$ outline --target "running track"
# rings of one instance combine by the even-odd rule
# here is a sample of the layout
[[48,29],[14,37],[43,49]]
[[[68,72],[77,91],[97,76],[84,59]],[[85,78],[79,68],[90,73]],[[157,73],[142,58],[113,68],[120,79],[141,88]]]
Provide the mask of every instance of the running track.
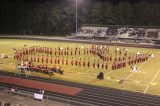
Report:
[[[67,86],[71,86],[76,88],[80,88],[84,89],[82,90],[73,96],[74,95],[67,95],[60,93],[46,92],[46,94],[50,96],[54,96],[56,97],[68,99],[76,101],[83,102],[95,105],[102,106],[109,106],[107,105],[114,106],[160,106],[160,98],[159,96],[155,96],[141,93],[126,91],[109,88],[105,87],[101,87],[90,85],[83,84],[70,82],[58,80],[56,79],[44,79],[37,77],[30,77],[30,79],[38,81],[46,82],[49,83],[62,85]],[[0,72],[1,75],[4,76],[11,76],[14,74],[8,73],[8,74]],[[22,76],[18,76],[16,77],[23,78],[23,76]],[[81,104],[80,106],[82,106]]]

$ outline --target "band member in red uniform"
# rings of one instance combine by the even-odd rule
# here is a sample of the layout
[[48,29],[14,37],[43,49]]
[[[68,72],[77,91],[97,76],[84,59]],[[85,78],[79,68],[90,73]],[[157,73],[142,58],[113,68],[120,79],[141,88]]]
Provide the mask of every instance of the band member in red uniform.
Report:
[[57,57],[55,57],[55,64],[57,64]]
[[75,48],[75,56],[77,52],[77,51]]
[[69,46],[67,46],[67,51],[69,51]]
[[87,49],[87,55],[89,52],[87,47]]
[[72,57],[73,53],[72,48],[70,52],[70,53]]
[[84,58],[83,65],[85,68],[85,60]]
[[58,50],[59,55],[62,53],[60,52],[62,51]]
[[52,64],[52,55],[50,58],[50,64]]
[[69,51],[67,51],[66,53],[67,57],[69,55]]
[[95,60],[94,58],[93,64],[93,68],[95,68]]
[[55,48],[55,52],[54,50],[55,53],[55,57],[57,54],[57,50]]
[[117,62],[117,57],[115,57],[115,62]]
[[106,70],[108,70],[108,65],[107,61],[105,66]]
[[42,64],[44,62],[44,58],[42,54]]
[[87,66],[90,67],[90,58],[88,58],[88,61]]
[[84,56],[86,53],[86,48],[84,48]]
[[125,51],[124,55],[126,58],[127,54],[127,51]]
[[58,62],[56,63],[60,64],[60,59],[58,55]]
[[98,59],[97,66],[99,70],[100,64],[99,60]]
[[68,56],[66,60],[66,65],[68,65]]
[[48,65],[48,54],[46,58],[46,62]]
[[38,53],[37,61],[39,64],[40,57],[39,59],[39,55]]
[[52,55],[52,48],[50,48],[50,55]]
[[117,49],[115,49],[115,56],[117,56]]
[[77,67],[78,63],[78,60],[76,59],[75,64]]
[[34,55],[34,62],[36,62],[36,55]]
[[64,56],[62,59],[62,63],[64,66]]
[[122,53],[120,48],[119,53],[120,56]]
[[71,60],[71,64],[73,67],[73,56]]
[[81,66],[81,57],[79,61],[79,66]]
[[79,51],[79,56],[81,52],[80,53],[80,48]]
[[67,52],[65,47],[64,51],[64,55],[67,55]]

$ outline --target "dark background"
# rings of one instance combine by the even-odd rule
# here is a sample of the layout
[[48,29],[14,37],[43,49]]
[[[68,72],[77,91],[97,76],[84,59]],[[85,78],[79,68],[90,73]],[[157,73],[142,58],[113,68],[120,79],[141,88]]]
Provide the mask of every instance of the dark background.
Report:
[[[67,35],[71,33],[75,32],[75,0],[0,0],[0,33],[3,34],[18,34],[51,35]],[[84,24],[88,24],[109,25],[125,25],[148,26],[160,26],[160,1],[158,0],[78,0],[78,27],[79,27]]]

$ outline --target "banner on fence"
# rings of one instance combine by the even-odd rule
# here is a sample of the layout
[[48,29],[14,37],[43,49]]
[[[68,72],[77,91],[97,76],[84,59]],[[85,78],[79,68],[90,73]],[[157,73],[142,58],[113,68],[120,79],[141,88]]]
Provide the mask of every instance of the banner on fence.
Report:
[[42,100],[43,98],[43,94],[34,93],[34,98],[37,99]]

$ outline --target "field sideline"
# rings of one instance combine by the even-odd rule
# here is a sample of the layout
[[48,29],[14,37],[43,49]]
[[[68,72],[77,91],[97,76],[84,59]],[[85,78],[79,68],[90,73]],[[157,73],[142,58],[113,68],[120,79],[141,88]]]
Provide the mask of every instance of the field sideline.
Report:
[[[138,92],[151,94],[156,95],[160,95],[160,89],[159,91],[160,85],[160,51],[159,49],[139,48],[127,47],[127,49],[131,52],[135,53],[139,51],[146,53],[152,53],[156,56],[153,58],[149,58],[149,60],[143,63],[137,65],[138,67],[139,72],[135,73],[131,72],[131,70],[129,66],[125,68],[119,69],[115,71],[111,70],[110,65],[108,70],[103,70],[95,68],[82,67],[78,67],[69,65],[68,66],[64,65],[62,65],[62,69],[64,70],[64,75],[61,75],[57,74],[54,76],[50,77],[49,75],[33,72],[32,75],[51,78],[56,78],[71,81],[95,85],[108,87],[121,89]],[[11,48],[22,49],[25,45],[32,46],[43,46],[51,48],[57,48],[60,46],[66,47],[67,46],[73,48],[77,46],[80,47],[91,47],[91,44],[71,43],[60,42],[46,41],[25,40],[5,39],[0,39],[0,54],[5,54],[9,56],[9,58],[5,59],[0,58],[0,70],[14,72],[16,72],[16,62],[13,58],[14,54],[14,52]],[[104,80],[100,80],[96,79],[97,74],[102,70],[105,74],[105,78]],[[88,57],[92,59],[93,58],[100,58],[93,55],[81,55],[77,58],[82,57],[80,58]],[[124,83],[120,84],[119,81],[121,79],[127,80]],[[110,46],[111,49],[115,47],[111,46]],[[118,48],[122,48],[124,47],[120,47]],[[71,57],[68,58],[71,59]],[[110,51],[113,52],[115,51]]]

